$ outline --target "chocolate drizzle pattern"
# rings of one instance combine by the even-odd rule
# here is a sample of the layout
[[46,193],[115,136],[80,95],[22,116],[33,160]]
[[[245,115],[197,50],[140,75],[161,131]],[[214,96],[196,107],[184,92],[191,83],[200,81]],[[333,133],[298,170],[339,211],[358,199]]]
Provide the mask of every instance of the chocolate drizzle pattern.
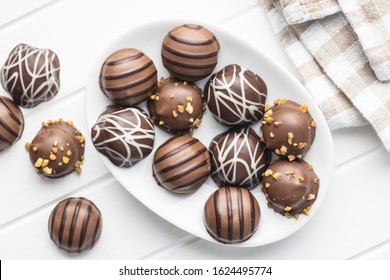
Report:
[[153,166],[153,175],[158,185],[165,188],[170,191],[176,193],[190,193],[200,188],[207,179],[210,173],[211,168],[210,163],[210,157],[206,147],[197,139],[189,136],[176,136],[163,143],[155,152]]
[[0,96],[0,152],[7,148],[20,139],[24,129],[24,118],[22,113],[20,109],[13,101],[8,98]]
[[255,197],[247,189],[236,187],[222,187],[213,193],[206,202],[204,209],[204,223],[209,234],[215,239],[223,243],[237,243],[246,241],[257,231],[260,221],[261,214],[259,205]]
[[164,39],[162,47],[162,58],[163,64],[172,75],[178,79],[193,82],[200,80],[211,74],[217,63],[218,52],[220,47],[218,42],[213,33],[202,26],[193,24],[184,24],[186,25],[179,26],[170,31]]
[[248,127],[244,128],[235,128],[216,136],[211,143],[209,149],[211,157],[212,169],[211,176],[218,186],[222,186],[231,185],[251,189],[257,186],[262,180],[261,175],[268,166],[270,159],[270,153],[266,148],[252,128]]
[[60,86],[60,66],[58,57],[54,52],[48,49],[40,49],[24,44],[20,44],[12,50],[4,65],[1,70],[1,82],[5,90],[10,93],[15,103],[23,107],[29,108],[34,107],[43,102],[51,100],[58,93]]
[[129,106],[138,104],[147,99],[153,92],[157,86],[157,70],[152,60],[146,55],[139,50],[127,48],[116,51],[107,57],[101,68],[99,79],[99,84],[102,91],[108,98],[118,105]]
[[261,119],[263,115],[267,93],[267,88],[263,80],[257,75],[241,66],[232,64],[227,66],[212,76],[205,88],[206,101],[209,109],[217,121],[222,124],[231,126],[238,125],[245,125],[253,123]]
[[95,124],[91,129],[92,141],[95,147],[100,153],[104,155],[115,165],[121,167],[130,167],[149,155],[153,149],[155,136],[154,127],[149,118],[144,112],[137,108],[125,108],[115,105],[111,105],[106,107]]
[[48,227],[50,237],[55,244],[61,249],[69,253],[79,253],[93,248],[100,237],[102,229],[102,220],[101,213],[94,203],[87,199],[82,197],[74,198],[68,198],[60,202],[53,210],[49,218]]

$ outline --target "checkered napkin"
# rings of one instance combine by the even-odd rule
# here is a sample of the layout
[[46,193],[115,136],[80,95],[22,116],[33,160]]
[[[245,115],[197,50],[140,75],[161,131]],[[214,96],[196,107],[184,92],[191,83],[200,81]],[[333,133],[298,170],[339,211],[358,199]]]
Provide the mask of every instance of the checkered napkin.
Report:
[[301,74],[303,83],[318,104],[328,122],[331,129],[345,127],[360,126],[370,122],[388,151],[390,153],[390,0],[261,0],[275,31],[284,45],[295,66]]

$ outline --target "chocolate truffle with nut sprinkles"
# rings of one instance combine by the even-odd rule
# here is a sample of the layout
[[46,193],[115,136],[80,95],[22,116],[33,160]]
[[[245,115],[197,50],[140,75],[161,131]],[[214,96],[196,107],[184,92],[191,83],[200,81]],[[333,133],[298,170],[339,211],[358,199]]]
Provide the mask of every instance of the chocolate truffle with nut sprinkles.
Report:
[[84,154],[85,138],[74,126],[72,121],[65,121],[61,120],[51,120],[42,123],[42,127],[30,144],[28,141],[26,144],[26,148],[29,153],[30,159],[38,174],[50,178],[58,178],[63,177],[75,171],[80,174],[81,168],[84,158]]
[[192,134],[194,128],[196,128],[201,124],[203,113],[205,109],[205,104],[203,98],[203,91],[194,84],[184,81],[169,78],[167,79],[161,79],[157,91],[148,99],[148,108],[152,121],[162,129],[168,132],[179,135],[186,134]]
[[318,195],[319,185],[320,184],[319,179],[313,170],[313,166],[303,160],[301,161],[289,161],[285,159],[280,159],[270,164],[270,165],[263,175],[263,191],[268,201],[268,206],[272,208],[278,213],[287,217],[293,217],[298,218],[301,213],[308,215],[310,210]]
[[264,115],[262,123],[263,137],[267,148],[274,152],[277,155],[287,158],[291,161],[297,159],[302,159],[311,146],[315,138],[316,124],[309,112],[309,108],[306,104],[301,105],[295,102],[285,99],[275,99],[273,107],[266,106],[266,111]]

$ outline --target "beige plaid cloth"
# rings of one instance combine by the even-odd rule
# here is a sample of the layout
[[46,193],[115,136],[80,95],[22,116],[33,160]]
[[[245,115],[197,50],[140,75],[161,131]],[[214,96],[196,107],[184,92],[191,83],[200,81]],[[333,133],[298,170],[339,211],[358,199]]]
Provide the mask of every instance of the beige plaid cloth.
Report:
[[326,118],[331,129],[345,127],[358,126],[370,123],[377,133],[384,144],[388,152],[390,152],[390,6],[390,0],[260,0],[266,10],[271,23],[287,51],[294,64],[301,74],[303,83],[316,101]]

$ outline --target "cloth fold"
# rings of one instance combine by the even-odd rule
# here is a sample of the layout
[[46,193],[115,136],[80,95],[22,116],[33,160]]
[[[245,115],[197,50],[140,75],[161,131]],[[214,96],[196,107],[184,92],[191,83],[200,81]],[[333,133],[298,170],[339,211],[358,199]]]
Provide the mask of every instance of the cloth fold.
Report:
[[[384,82],[380,80],[390,79],[390,38],[386,22],[390,20],[390,8],[388,4],[383,7],[385,0],[344,0],[338,2],[334,0],[260,0],[266,10],[274,30],[278,35],[297,69],[301,74],[303,83],[316,101],[324,114],[331,129],[363,125],[367,122],[371,124],[384,144],[388,152],[390,152],[390,82]],[[376,38],[374,43],[366,33],[373,28],[377,30],[376,35],[381,34],[381,38]],[[380,9],[380,17],[375,14]],[[380,56],[377,50],[383,50]]]

